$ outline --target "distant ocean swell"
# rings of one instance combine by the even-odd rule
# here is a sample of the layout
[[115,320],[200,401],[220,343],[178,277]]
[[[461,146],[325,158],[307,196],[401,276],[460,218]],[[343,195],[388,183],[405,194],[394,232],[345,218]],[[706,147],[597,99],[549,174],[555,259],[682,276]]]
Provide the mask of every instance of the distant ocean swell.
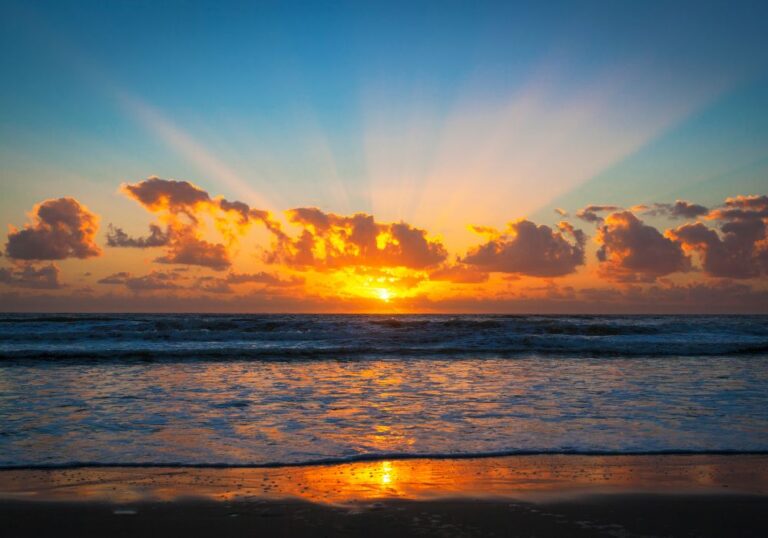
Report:
[[198,315],[169,316],[159,315],[60,315],[52,316],[0,315],[0,362],[15,359],[72,359],[215,360],[238,359],[264,360],[381,358],[388,357],[515,357],[541,354],[559,356],[703,356],[756,355],[768,353],[768,318],[759,316],[430,316],[256,315],[252,316]]

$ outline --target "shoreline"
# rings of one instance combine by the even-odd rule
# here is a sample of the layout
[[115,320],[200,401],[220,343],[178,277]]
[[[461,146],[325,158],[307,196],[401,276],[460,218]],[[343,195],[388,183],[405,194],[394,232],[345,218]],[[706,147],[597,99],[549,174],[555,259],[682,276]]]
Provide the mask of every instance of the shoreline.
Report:
[[492,536],[639,536],[643,535],[760,536],[768,509],[768,455],[560,455],[446,459],[379,460],[304,466],[246,468],[157,467],[106,467],[0,470],[0,524],[10,536],[121,536],[170,535],[227,537],[254,534],[270,536]]
[[725,490],[750,495],[768,495],[768,453],[682,453],[627,454],[600,453],[580,454],[524,454],[493,456],[362,458],[351,461],[299,464],[246,466],[236,465],[82,465],[6,468],[0,469],[0,500],[86,502],[101,501],[107,502],[172,501],[180,498],[235,499],[297,499],[315,503],[335,505],[353,504],[360,501],[390,499],[427,500],[443,498],[505,498],[516,499],[561,498],[581,494],[624,493],[721,493]]

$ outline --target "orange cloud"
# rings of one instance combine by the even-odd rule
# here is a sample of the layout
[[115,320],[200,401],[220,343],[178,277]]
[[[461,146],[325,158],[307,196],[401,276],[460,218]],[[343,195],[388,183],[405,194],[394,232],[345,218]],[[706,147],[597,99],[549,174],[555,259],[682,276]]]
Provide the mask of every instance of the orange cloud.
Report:
[[632,213],[628,211],[621,211],[609,215],[598,229],[596,240],[600,247],[596,253],[600,263],[599,274],[608,279],[623,282],[653,282],[656,278],[676,272],[689,270],[691,265],[680,244],[663,235],[653,227],[645,224]]
[[564,222],[559,223],[558,230],[523,219],[509,224],[506,232],[491,236],[487,242],[471,249],[462,262],[487,272],[499,272],[541,277],[554,277],[566,275],[575,271],[576,267],[584,263],[584,245],[586,238],[583,232]]
[[[261,222],[274,233],[281,234],[279,224],[272,220],[269,212],[252,208],[242,202],[210,197],[207,192],[189,182],[150,177],[146,180],[133,184],[123,184],[120,190],[157,216],[165,225],[165,231],[157,224],[150,224],[150,235],[142,238],[131,238],[120,228],[111,227],[107,238],[109,246],[122,247],[145,248],[162,246],[166,247],[166,254],[155,259],[157,263],[195,265],[222,271],[231,266],[228,246],[238,240],[254,222]],[[226,243],[215,243],[203,238],[206,227],[205,218],[210,218]]]
[[101,255],[101,250],[95,242],[95,238],[99,225],[99,218],[76,200],[70,197],[46,200],[34,206],[32,213],[32,223],[28,224],[21,230],[11,228],[5,248],[6,255],[11,258],[23,260],[59,260],[73,257],[82,259]]
[[439,240],[428,238],[426,231],[413,227],[406,223],[377,223],[371,215],[360,213],[348,217],[324,212],[316,208],[298,208],[287,211],[289,221],[303,228],[298,237],[292,238],[285,234],[279,234],[273,250],[268,256],[268,261],[305,269],[309,268],[322,271],[354,266],[373,267],[402,267],[412,269],[423,269],[438,265],[447,258],[447,251]]

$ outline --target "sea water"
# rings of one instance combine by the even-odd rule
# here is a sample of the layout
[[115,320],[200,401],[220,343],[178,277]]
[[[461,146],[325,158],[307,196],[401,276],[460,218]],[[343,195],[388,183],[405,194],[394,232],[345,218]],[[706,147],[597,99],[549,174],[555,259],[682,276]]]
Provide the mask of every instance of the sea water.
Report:
[[351,460],[378,457],[443,456],[542,453],[768,452],[768,316],[543,316],[207,315],[14,315],[0,315],[0,466],[135,465],[259,465]]

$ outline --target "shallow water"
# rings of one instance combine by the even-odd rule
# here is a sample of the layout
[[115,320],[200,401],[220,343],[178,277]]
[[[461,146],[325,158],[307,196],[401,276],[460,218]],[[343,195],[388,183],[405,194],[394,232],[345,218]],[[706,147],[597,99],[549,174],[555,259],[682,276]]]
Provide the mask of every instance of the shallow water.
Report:
[[[237,464],[294,463],[375,456],[558,452],[768,451],[768,355],[758,350],[767,343],[768,318],[680,317],[427,317],[388,318],[363,316],[148,316],[24,318],[4,316],[0,326],[0,466],[66,465],[78,462],[109,464]],[[511,352],[504,344],[545,335],[558,343]],[[270,346],[285,351],[266,355],[250,351]],[[356,335],[365,352],[348,351]],[[317,354],[291,354],[290,349],[317,349]],[[705,356],[692,353],[706,347],[711,351]],[[143,349],[141,357],[125,351]]]

